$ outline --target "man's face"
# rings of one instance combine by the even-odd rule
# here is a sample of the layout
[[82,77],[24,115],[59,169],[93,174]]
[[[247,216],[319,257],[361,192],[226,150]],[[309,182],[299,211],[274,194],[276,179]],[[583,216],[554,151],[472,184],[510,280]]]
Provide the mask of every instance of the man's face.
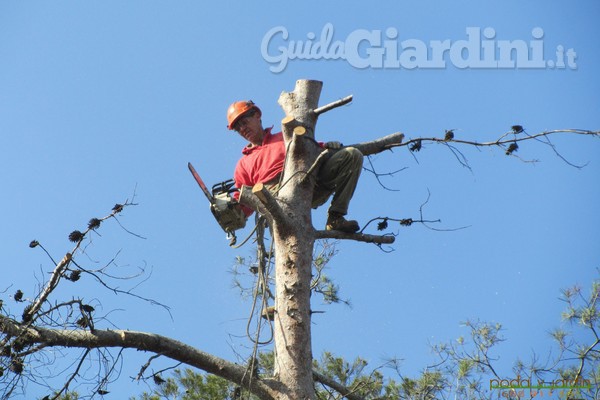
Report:
[[252,111],[247,113],[237,120],[233,127],[239,134],[251,143],[255,145],[261,145],[263,141],[264,133],[262,126],[260,112]]

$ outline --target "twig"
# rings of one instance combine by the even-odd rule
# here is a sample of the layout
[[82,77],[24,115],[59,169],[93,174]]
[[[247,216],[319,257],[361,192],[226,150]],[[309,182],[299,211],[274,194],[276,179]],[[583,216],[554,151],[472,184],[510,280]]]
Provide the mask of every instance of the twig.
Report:
[[401,191],[398,189],[393,189],[389,188],[382,183],[380,177],[383,176],[393,176],[397,173],[403,171],[409,167],[405,167],[395,171],[386,173],[379,173],[375,171],[375,168],[372,162],[372,160],[370,154],[367,158],[367,159],[371,168],[370,169],[363,166],[364,170],[372,173],[373,174],[380,185],[382,187],[386,190],[391,191]]
[[86,349],[83,353],[83,354],[74,372],[72,373],[63,386],[52,398],[52,400],[54,400],[58,399],[63,392],[67,392],[69,387],[71,383],[76,377],[78,375],[81,368],[88,355],[91,351],[91,349]]

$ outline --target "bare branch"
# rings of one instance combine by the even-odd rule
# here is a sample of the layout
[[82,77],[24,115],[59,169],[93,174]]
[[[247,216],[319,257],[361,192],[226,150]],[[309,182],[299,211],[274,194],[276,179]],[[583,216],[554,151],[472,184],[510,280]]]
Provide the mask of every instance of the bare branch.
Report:
[[66,393],[72,381],[76,379],[88,354],[90,353],[91,349],[86,349],[81,357],[79,362],[76,367],[75,370],[70,376],[66,382],[63,386],[59,391],[55,393],[52,399],[58,399],[62,393]]
[[372,141],[349,145],[348,147],[352,147],[356,148],[361,151],[364,156],[369,155],[384,152],[382,151],[393,149],[391,148],[401,146],[405,136],[402,132],[397,132],[381,138]]
[[[395,147],[408,146],[411,152],[416,152],[421,150],[423,142],[429,142],[443,144],[447,146],[457,158],[462,165],[468,168],[468,163],[463,154],[458,151],[456,147],[451,145],[451,143],[481,147],[499,147],[508,155],[515,156],[514,152],[518,149],[517,142],[521,142],[531,140],[535,140],[550,147],[556,155],[569,165],[578,168],[584,167],[574,164],[565,159],[557,150],[555,146],[548,140],[549,136],[559,133],[567,133],[595,137],[600,139],[600,131],[585,130],[579,129],[565,129],[549,130],[531,135],[526,133],[522,127],[517,127],[521,129],[515,129],[502,135],[495,141],[482,142],[445,137],[419,137],[403,142],[404,134],[398,132],[372,141],[349,145],[360,150],[365,155],[370,155],[393,149]],[[517,136],[522,133],[526,135]]]
[[362,242],[368,243],[383,244],[389,244],[394,243],[395,237],[391,235],[374,235],[358,233],[351,234],[333,230],[330,231],[326,230],[320,230],[315,232],[315,238],[318,239],[347,239]]
[[[64,272],[67,268],[77,250],[79,250],[83,241],[88,233],[98,228],[102,222],[110,218],[116,218],[116,215],[122,211],[125,206],[131,205],[133,204],[127,202],[124,204],[118,204],[114,206],[110,214],[100,219],[96,218],[89,221],[87,229],[84,232],[74,231],[69,235],[69,239],[75,242],[76,244],[72,251],[66,254],[61,261],[57,264],[52,273],[51,277],[45,287],[37,297],[28,311],[24,319],[29,319],[38,312],[44,303],[58,284]],[[38,243],[34,240],[30,245],[30,247],[37,247]],[[42,247],[45,252],[46,250]]]
[[[82,271],[94,277],[102,286],[116,294],[125,294],[147,302],[153,305],[157,305],[165,309],[169,314],[172,320],[173,318],[171,312],[170,307],[155,300],[133,293],[133,289],[125,290],[114,287],[109,286],[104,280],[95,273],[80,266],[78,266]],[[144,281],[151,279],[149,275]],[[138,285],[142,283],[141,281]]]
[[[559,133],[568,133],[595,137],[600,139],[600,131],[596,131],[576,129],[566,129],[550,130],[531,135],[526,133],[522,127],[518,130],[514,129],[510,132],[504,134],[494,141],[482,142],[452,138],[452,139],[433,137],[423,137],[412,139],[397,145],[391,145],[391,147],[408,146],[412,152],[420,150],[422,142],[430,142],[443,144],[447,146],[451,149],[461,164],[466,167],[469,167],[465,157],[453,146],[448,143],[453,143],[478,147],[500,147],[507,155],[516,156],[514,153],[519,147],[516,143],[530,140],[534,140],[550,147],[556,155],[569,165],[579,169],[585,166],[577,165],[570,162],[558,152],[555,146],[549,141],[549,136]],[[522,133],[526,134],[523,136],[517,136]]]
[[240,190],[239,203],[251,208],[257,212],[265,217],[269,222],[269,224],[272,224],[273,216],[267,207],[263,203],[255,194],[252,187],[247,186],[243,186]]
[[67,253],[60,262],[56,265],[49,281],[44,289],[37,298],[27,313],[28,315],[23,319],[29,319],[39,311],[42,305],[48,297],[58,284],[63,272],[71,261],[72,257],[72,253]]
[[352,101],[353,97],[354,96],[350,95],[348,96],[340,99],[324,106],[318,107],[318,108],[314,110],[314,112],[317,116],[333,109],[349,103]]
[[0,314],[0,332],[13,336],[26,336],[30,343],[42,343],[49,347],[82,348],[86,349],[99,348],[128,348],[155,353],[203,370],[241,385],[261,398],[270,399],[274,397],[274,389],[277,383],[270,380],[251,380],[246,376],[246,368],[209,354],[173,339],[159,335],[142,332],[119,330],[99,330],[92,332],[81,330],[63,330],[27,327]]
[[271,215],[279,218],[283,217],[282,212],[277,202],[270,192],[263,183],[258,183],[252,187],[252,192],[261,202],[269,211]]
[[372,161],[371,156],[367,156],[367,161],[369,162],[370,168],[363,167],[364,170],[369,172],[373,174],[380,185],[380,186],[386,190],[391,191],[399,191],[399,189],[392,189],[384,185],[380,178],[383,176],[393,176],[397,173],[402,171],[406,169],[407,167],[402,168],[398,170],[386,173],[380,173],[376,171]]

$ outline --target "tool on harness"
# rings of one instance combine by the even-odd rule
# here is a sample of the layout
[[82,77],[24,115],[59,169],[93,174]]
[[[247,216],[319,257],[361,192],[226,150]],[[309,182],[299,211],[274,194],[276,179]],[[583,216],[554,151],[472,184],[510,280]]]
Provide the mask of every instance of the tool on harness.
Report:
[[210,209],[217,222],[226,233],[227,237],[230,241],[230,246],[235,245],[237,239],[234,231],[244,227],[246,223],[246,217],[241,208],[238,202],[234,199],[233,195],[237,190],[234,185],[234,181],[231,179],[213,185],[210,193],[191,163],[188,163],[188,167],[198,184],[209,201],[210,205]]

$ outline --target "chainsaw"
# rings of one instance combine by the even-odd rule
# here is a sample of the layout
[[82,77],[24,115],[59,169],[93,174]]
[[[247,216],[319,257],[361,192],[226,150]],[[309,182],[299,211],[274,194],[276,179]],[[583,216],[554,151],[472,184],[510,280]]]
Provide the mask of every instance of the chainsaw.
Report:
[[217,222],[227,235],[227,237],[230,241],[230,246],[235,245],[236,241],[235,230],[245,227],[246,221],[246,217],[239,204],[234,198],[233,195],[237,190],[232,179],[221,182],[213,185],[210,192],[197,172],[191,163],[188,163],[188,167],[193,176],[207,198],[210,204],[210,209]]

